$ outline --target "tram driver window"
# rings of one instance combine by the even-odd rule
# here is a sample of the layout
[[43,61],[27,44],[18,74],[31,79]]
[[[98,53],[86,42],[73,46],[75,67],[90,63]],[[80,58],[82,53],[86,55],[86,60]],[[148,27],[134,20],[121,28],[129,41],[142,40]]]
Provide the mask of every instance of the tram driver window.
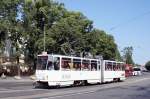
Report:
[[47,60],[44,59],[40,62],[42,62],[41,65],[41,70],[45,70],[46,68]]
[[47,69],[49,70],[53,70],[53,68],[52,61],[48,61]]
[[60,68],[60,58],[59,57],[55,57],[54,60],[54,70],[59,70]]

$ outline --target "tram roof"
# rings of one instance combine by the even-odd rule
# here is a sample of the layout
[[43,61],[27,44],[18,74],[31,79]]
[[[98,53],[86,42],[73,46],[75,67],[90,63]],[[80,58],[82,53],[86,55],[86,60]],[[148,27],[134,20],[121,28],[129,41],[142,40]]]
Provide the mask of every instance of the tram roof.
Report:
[[125,63],[123,62],[111,60],[103,60],[106,62],[110,62],[114,63],[112,62],[121,63]]
[[[53,54],[41,54],[37,56],[48,56],[61,57],[68,58],[81,59],[87,59],[94,60],[98,60],[98,58],[95,58],[83,57],[69,56],[65,55]],[[112,62],[119,63],[123,63],[125,62],[121,62],[112,60],[103,60],[106,62]]]
[[92,58],[86,57],[82,57],[70,56],[65,55],[53,54],[41,54],[37,56],[53,56],[58,57],[71,58],[80,59],[78,58],[83,59],[87,59],[94,60],[98,60],[98,58]]

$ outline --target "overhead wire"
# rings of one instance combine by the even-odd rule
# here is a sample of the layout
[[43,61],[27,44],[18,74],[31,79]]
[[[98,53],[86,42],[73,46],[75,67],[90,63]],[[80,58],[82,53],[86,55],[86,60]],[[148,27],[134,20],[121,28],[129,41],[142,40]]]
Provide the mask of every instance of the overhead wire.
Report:
[[150,11],[140,14],[139,15],[132,18],[123,23],[117,24],[119,25],[114,26],[109,29],[111,31],[116,29],[117,28],[125,25],[137,20],[145,16],[150,14]]

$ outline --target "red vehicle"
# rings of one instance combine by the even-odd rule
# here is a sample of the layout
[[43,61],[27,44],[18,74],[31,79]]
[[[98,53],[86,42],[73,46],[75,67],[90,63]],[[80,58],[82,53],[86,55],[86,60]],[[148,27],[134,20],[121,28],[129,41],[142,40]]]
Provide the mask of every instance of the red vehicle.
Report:
[[132,64],[125,64],[125,76],[128,77],[133,75],[133,68]]

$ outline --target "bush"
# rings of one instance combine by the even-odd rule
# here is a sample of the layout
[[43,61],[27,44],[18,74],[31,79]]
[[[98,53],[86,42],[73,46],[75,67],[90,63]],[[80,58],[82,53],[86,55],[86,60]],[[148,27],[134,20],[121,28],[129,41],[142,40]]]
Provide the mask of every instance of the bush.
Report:
[[3,72],[3,68],[0,64],[0,76],[1,76]]
[[[1,76],[3,72],[6,76],[14,76],[18,75],[18,66],[15,64],[11,64],[13,65],[9,65],[5,66],[7,65],[3,66],[1,64],[0,69],[0,76]],[[34,74],[35,72],[36,71],[32,69],[34,68],[28,67],[26,68],[28,69],[24,69],[24,66],[20,65],[20,75],[23,76],[29,76]]]
[[148,61],[145,66],[145,67],[149,72],[150,70],[150,61]]
[[[9,76],[13,76],[17,75],[18,71],[17,73],[18,69],[17,65],[12,65],[10,66],[6,66],[7,69],[6,70],[5,75]],[[10,72],[7,71],[8,69],[9,71]]]

